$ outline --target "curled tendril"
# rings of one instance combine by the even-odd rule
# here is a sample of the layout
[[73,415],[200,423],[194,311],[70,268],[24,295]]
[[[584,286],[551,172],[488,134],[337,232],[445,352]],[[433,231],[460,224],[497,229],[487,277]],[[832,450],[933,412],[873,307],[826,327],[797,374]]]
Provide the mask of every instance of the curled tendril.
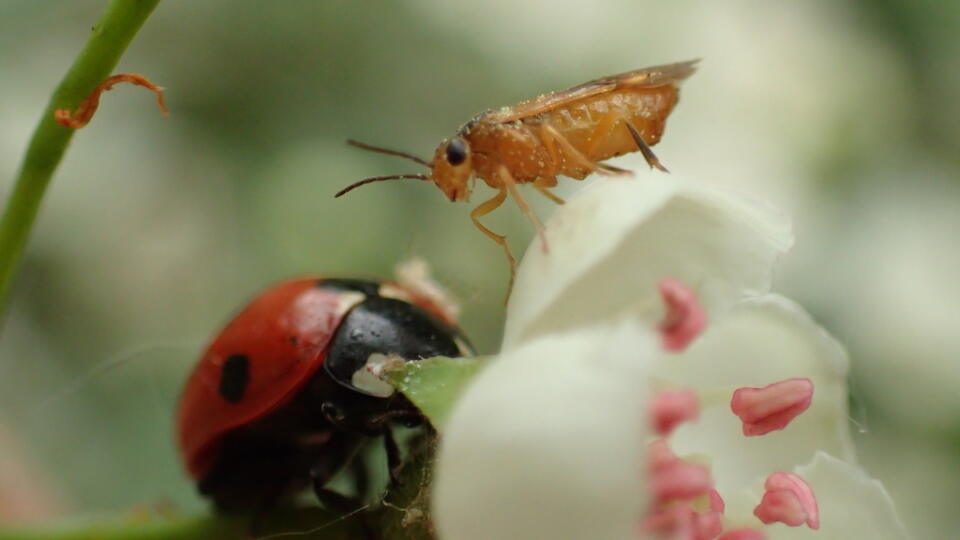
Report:
[[137,74],[117,74],[106,79],[92,91],[88,97],[83,100],[76,110],[72,112],[66,109],[59,109],[54,112],[54,117],[57,122],[65,127],[76,129],[82,128],[89,123],[98,108],[101,94],[111,89],[114,85],[124,82],[134,84],[149,89],[157,94],[157,102],[164,116],[168,116],[169,112],[164,102],[163,90],[151,82],[144,76]]

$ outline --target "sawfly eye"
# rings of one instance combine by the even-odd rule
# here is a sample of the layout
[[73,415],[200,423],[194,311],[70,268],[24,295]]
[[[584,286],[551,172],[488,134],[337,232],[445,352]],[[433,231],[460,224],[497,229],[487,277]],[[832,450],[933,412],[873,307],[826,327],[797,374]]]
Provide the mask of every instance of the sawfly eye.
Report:
[[467,148],[465,143],[466,142],[459,138],[454,138],[447,144],[445,158],[450,165],[456,166],[459,165],[465,161],[467,156]]

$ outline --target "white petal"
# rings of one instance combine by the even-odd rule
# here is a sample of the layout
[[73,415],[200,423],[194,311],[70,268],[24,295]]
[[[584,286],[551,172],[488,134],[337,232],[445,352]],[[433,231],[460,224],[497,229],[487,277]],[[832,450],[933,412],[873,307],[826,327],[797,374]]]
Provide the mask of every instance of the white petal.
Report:
[[[670,439],[679,454],[700,453],[710,455],[715,479],[721,491],[736,491],[777,470],[790,470],[795,464],[808,462],[820,450],[854,461],[853,447],[848,425],[846,376],[848,369],[848,360],[844,349],[796,304],[780,296],[768,295],[742,301],[712,326],[683,355],[665,355],[655,372],[672,386],[715,391],[715,405],[704,410],[698,422],[681,426]],[[743,437],[740,420],[730,410],[729,402],[733,388],[746,386],[759,387],[796,376],[812,379],[815,386],[812,405],[783,430],[756,437]]]
[[437,463],[433,502],[434,517],[442,538],[451,540],[501,540],[541,538],[620,540],[633,536],[645,505],[642,461],[645,430],[647,368],[657,343],[640,322],[633,320],[590,327],[534,340],[505,354],[478,376],[461,398],[445,428]]
[[596,179],[555,212],[547,224],[548,253],[537,239],[530,245],[520,266],[508,311],[504,342],[505,350],[537,335],[568,329],[615,316],[628,306],[651,321],[663,313],[656,286],[663,277],[676,277],[695,289],[709,313],[720,311],[745,294],[757,294],[769,291],[773,262],[793,243],[788,220],[770,208],[677,179],[659,175],[635,179]]
[[881,540],[902,540],[910,537],[897,515],[892,501],[881,483],[867,475],[862,469],[824,453],[818,453],[810,464],[797,468],[795,472],[807,481],[815,493],[820,511],[820,530],[814,531],[804,528],[793,528],[777,525],[768,529],[771,540],[845,540],[858,539]]

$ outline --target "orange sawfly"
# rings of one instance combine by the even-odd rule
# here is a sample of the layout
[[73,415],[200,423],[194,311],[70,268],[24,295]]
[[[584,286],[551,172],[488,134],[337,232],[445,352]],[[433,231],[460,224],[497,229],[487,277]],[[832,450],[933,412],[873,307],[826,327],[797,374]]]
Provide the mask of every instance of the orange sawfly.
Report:
[[406,153],[352,141],[348,143],[363,149],[409,159],[430,169],[430,174],[401,174],[371,177],[353,183],[337,193],[337,197],[368,183],[397,179],[418,179],[433,181],[451,201],[467,201],[472,190],[471,179],[480,178],[498,193],[476,207],[470,215],[476,227],[502,247],[510,263],[512,284],[515,261],[504,236],[491,231],[478,220],[499,207],[510,194],[540,233],[542,226],[516,185],[528,183],[559,205],[564,201],[549,190],[556,185],[558,174],[580,180],[593,172],[609,175],[632,174],[628,171],[602,162],[608,159],[639,150],[651,168],[667,171],[650,148],[661,139],[667,118],[678,101],[680,83],[695,71],[697,60],[645,68],[598,79],[565,90],[544,94],[513,106],[484,111],[462,126],[454,136],[442,141],[430,161]]

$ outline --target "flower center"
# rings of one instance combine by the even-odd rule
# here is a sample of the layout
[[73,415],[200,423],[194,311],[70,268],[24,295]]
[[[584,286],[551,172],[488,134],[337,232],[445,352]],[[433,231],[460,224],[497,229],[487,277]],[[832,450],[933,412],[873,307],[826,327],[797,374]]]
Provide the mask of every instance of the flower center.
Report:
[[[652,426],[659,437],[647,447],[648,488],[652,501],[641,524],[640,533],[667,540],[766,540],[765,526],[777,522],[792,526],[806,525],[812,529],[819,529],[819,511],[813,490],[800,476],[788,472],[772,472],[764,482],[765,493],[751,516],[727,516],[725,529],[725,505],[720,494],[714,487],[709,467],[677,456],[670,448],[668,438],[679,424],[699,419],[701,403],[714,404],[713,391],[697,391],[689,389],[670,389],[657,393],[650,402],[648,411]],[[805,378],[792,378],[759,388],[742,387],[734,390],[729,401],[731,411],[741,419],[743,436],[760,436],[785,428],[811,405],[814,391],[813,381]],[[706,315],[694,292],[678,280],[667,277],[658,285],[666,308],[666,314],[660,325],[663,349],[670,352],[682,352],[706,327]],[[753,519],[760,520],[756,527],[729,528],[729,523],[742,524]]]

